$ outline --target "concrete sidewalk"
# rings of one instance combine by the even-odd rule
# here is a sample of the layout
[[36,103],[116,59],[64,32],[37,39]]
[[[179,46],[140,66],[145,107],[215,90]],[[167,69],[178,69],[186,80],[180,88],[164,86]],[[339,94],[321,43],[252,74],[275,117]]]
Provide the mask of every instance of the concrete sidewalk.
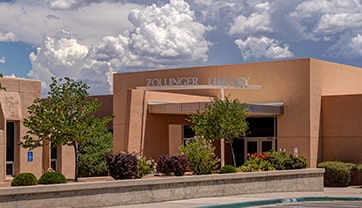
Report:
[[251,194],[222,197],[200,198],[183,200],[171,201],[156,203],[144,204],[130,205],[114,206],[111,208],[151,208],[155,207],[160,208],[170,208],[168,207],[177,208],[186,208],[218,205],[225,204],[230,204],[244,202],[260,201],[264,200],[281,199],[289,199],[307,197],[345,197],[362,198],[362,186],[349,186],[351,187],[337,188],[324,188],[324,192],[293,192],[273,193]]

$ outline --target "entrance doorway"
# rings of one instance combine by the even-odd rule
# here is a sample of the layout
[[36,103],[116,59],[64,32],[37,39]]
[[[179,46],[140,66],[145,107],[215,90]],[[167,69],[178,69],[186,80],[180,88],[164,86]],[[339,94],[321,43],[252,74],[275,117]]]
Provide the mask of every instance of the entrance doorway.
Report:
[[235,153],[236,165],[240,166],[247,160],[246,155],[248,154],[266,152],[271,150],[275,150],[277,146],[277,117],[250,117],[246,119],[249,124],[249,129],[246,137],[234,140],[233,148]]

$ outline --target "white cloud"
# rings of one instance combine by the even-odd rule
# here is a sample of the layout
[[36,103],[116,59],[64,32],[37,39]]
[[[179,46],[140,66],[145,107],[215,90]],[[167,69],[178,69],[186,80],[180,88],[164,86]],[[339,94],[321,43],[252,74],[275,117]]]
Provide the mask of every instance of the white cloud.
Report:
[[128,29],[132,29],[132,24],[126,19],[131,9],[142,7],[140,5],[128,3],[129,4],[116,4],[109,1],[96,4],[90,4],[89,6],[76,10],[53,10],[48,7],[48,2],[36,1],[24,1],[20,3],[16,2],[12,3],[0,3],[0,12],[1,16],[0,20],[1,30],[6,31],[11,31],[19,41],[40,45],[42,43],[44,36],[51,36],[61,29],[66,29],[77,35],[83,43],[90,44],[96,44],[101,38],[105,36],[119,33]]
[[11,32],[5,33],[0,32],[0,42],[12,42],[16,40],[15,34]]
[[131,12],[129,16],[130,21],[135,28],[117,36],[106,36],[94,47],[82,44],[78,37],[65,31],[60,31],[55,37],[46,37],[42,46],[38,48],[36,53],[32,53],[30,57],[33,67],[28,76],[42,80],[49,85],[51,76],[61,77],[65,76],[86,81],[91,87],[90,94],[103,94],[111,92],[112,84],[112,74],[117,71],[127,68],[143,68],[173,66],[182,66],[205,62],[210,44],[204,37],[205,33],[211,28],[195,21],[194,14],[187,3],[181,0],[171,0],[169,4],[161,6],[152,5],[143,9],[136,9]]
[[268,12],[270,8],[269,9],[269,5],[266,1],[266,3],[262,3],[255,5],[255,9],[258,11],[253,13],[247,17],[243,15],[238,16],[232,24],[230,28],[229,33],[231,35],[239,34],[246,35],[253,34],[259,32],[268,32],[272,31],[271,27],[270,26],[270,16]]
[[239,47],[242,56],[244,60],[247,60],[253,58],[260,58],[262,57],[275,59],[280,58],[286,58],[294,56],[292,52],[290,52],[288,47],[287,45],[281,46],[279,46],[279,42],[275,40],[265,37],[258,38],[256,37],[249,37],[245,40],[239,39],[235,40],[235,44]]
[[342,32],[345,32],[345,30],[360,30],[362,25],[362,2],[358,0],[309,0],[307,1],[303,1],[297,5],[295,11],[289,13],[289,18],[293,19],[296,25],[300,25],[299,28],[303,28],[301,32],[304,33],[305,38],[314,40],[318,41],[326,35],[335,35]]
[[360,59],[362,58],[362,34],[357,34],[353,35],[349,34],[346,34],[341,37],[337,43],[329,47],[328,51],[328,55],[332,57],[342,57],[348,60],[353,59],[355,58]]
[[347,29],[356,27],[358,28],[362,26],[362,13],[358,13],[352,14],[348,13],[328,14],[328,13],[322,15],[319,21],[316,25],[316,29],[314,31],[318,33],[332,33],[341,32]]
[[6,63],[6,60],[4,56],[2,57],[0,57],[0,63],[2,64]]

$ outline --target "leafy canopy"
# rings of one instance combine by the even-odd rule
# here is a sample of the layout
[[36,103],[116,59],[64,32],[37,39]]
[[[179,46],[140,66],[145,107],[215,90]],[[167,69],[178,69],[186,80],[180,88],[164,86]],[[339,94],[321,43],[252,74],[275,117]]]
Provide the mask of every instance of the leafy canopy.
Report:
[[228,96],[224,100],[217,98],[215,98],[212,104],[208,104],[204,107],[207,109],[203,112],[199,111],[195,114],[189,116],[188,119],[192,124],[191,128],[195,133],[196,135],[204,137],[206,139],[214,141],[215,140],[225,139],[226,142],[231,143],[236,139],[242,137],[240,136],[245,136],[246,132],[248,129],[248,124],[246,121],[247,105],[240,103],[237,99],[230,101]]
[[246,131],[248,130],[248,124],[246,120],[247,114],[247,105],[240,103],[237,98],[232,101],[229,100],[229,96],[224,99],[215,98],[213,103],[205,106],[206,110],[202,112],[199,111],[195,114],[189,116],[188,119],[193,125],[191,127],[194,132],[198,136],[204,137],[205,139],[213,141],[217,140],[224,139],[226,143],[229,143],[232,154],[233,164],[236,165],[235,155],[233,147],[233,142],[234,140],[246,135]]

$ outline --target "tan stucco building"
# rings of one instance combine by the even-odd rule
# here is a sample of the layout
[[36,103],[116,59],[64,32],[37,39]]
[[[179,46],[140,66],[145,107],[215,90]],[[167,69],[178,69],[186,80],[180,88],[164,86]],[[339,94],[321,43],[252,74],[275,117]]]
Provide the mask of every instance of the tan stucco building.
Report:
[[[271,149],[285,149],[289,152],[304,156],[308,159],[309,167],[315,167],[319,161],[334,160],[362,163],[362,155],[358,153],[362,147],[362,68],[312,59],[296,59],[279,61],[172,69],[114,74],[113,95],[93,96],[104,103],[95,116],[114,115],[113,125],[114,141],[114,151],[136,151],[155,159],[164,154],[178,154],[178,148],[184,141],[194,136],[186,119],[188,115],[204,108],[211,98],[228,96],[232,99],[236,98],[249,105],[248,119],[250,131],[246,137],[236,140],[235,149],[238,166],[244,162],[246,153],[267,151]],[[68,178],[74,178],[74,153],[72,147],[66,146],[53,149],[45,148],[38,148],[32,151],[32,160],[28,160],[29,151],[18,146],[18,142],[27,133],[21,122],[28,114],[27,107],[41,95],[41,81],[10,78],[0,78],[2,89],[0,89],[0,148],[6,151],[0,151],[0,183],[19,173],[32,172],[38,177],[50,168],[60,171]],[[231,164],[231,155],[227,144],[225,148],[218,142],[216,151],[220,156],[225,155],[225,164]]]
[[[183,140],[193,136],[189,129],[186,118],[189,114],[203,109],[205,104],[213,97],[221,97],[230,95],[231,99],[237,98],[242,102],[250,105],[249,119],[250,132],[245,138],[237,139],[236,148],[238,164],[244,162],[246,152],[259,152],[274,149],[284,149],[291,153],[306,156],[310,167],[316,167],[317,163],[323,160],[338,160],[362,163],[362,155],[357,153],[362,146],[362,109],[362,68],[355,67],[313,59],[302,59],[228,65],[197,67],[124,73],[114,74],[114,85],[113,112],[115,116],[113,123],[115,151],[137,151],[156,159],[163,154],[177,154],[179,146]],[[225,163],[231,163],[229,150],[225,147]],[[218,152],[223,148],[217,143]]]

